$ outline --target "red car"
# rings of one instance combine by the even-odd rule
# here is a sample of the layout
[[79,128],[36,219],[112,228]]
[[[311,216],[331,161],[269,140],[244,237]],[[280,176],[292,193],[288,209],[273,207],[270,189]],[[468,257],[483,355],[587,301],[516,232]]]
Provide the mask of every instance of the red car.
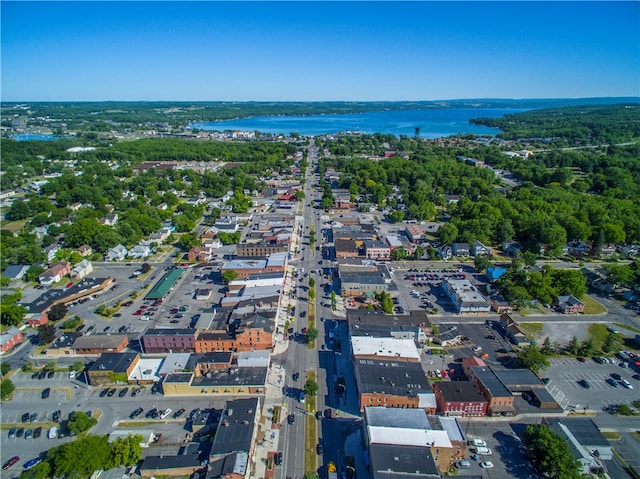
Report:
[[140,315],[142,314],[142,310],[138,310],[134,312],[133,315],[141,316]]
[[122,306],[126,307],[130,307],[133,303],[133,301],[128,301],[124,303],[123,304]]
[[20,459],[20,457],[18,456],[14,456],[3,465],[2,468],[4,470],[8,469],[17,463]]
[[66,288],[71,288],[74,284],[73,282],[69,282],[66,286]]

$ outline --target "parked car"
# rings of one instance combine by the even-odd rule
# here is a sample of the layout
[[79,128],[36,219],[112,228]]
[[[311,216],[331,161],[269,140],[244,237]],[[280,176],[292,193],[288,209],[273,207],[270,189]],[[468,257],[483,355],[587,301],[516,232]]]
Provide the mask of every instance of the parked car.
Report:
[[28,412],[22,415],[21,419],[23,423],[28,423],[30,420],[30,413]]
[[157,418],[159,414],[157,409],[155,408],[153,408],[147,412],[145,416],[145,418],[153,418],[153,419]]
[[105,389],[104,389],[100,392],[99,397],[103,397],[107,396],[108,392],[109,394],[109,389],[107,388]]
[[175,412],[174,413],[172,417],[175,419],[181,416],[185,411],[185,409],[183,408],[181,408]]
[[36,412],[30,414],[29,422],[33,423],[38,422],[38,413]]
[[3,464],[2,469],[5,470],[9,469],[10,468],[17,463],[20,459],[20,457],[19,456],[15,456],[13,457]]
[[120,390],[120,392],[118,394],[119,397],[125,397],[128,392],[128,387],[123,388],[125,389]]
[[613,387],[618,387],[618,383],[612,378],[608,378],[607,377],[606,382]]
[[8,438],[14,438],[16,437],[16,433],[17,429],[16,427],[12,427],[9,431],[8,434]]
[[41,462],[43,460],[39,457],[36,457],[26,462],[23,466],[23,467],[25,470],[35,466]]
[[315,416],[316,420],[321,420],[323,416],[323,415],[322,411],[316,411]]
[[295,423],[295,414],[292,413],[288,415],[287,420],[288,424],[290,424],[291,425]]
[[42,431],[42,427],[38,427],[33,430],[33,438],[36,439],[40,437],[41,437]]
[[479,464],[481,468],[489,469],[494,467],[493,463],[490,461],[484,461]]
[[590,385],[587,380],[583,379],[582,379],[578,381],[578,384],[585,388],[585,389],[589,389],[590,387]]
[[160,418],[163,419],[164,419],[169,416],[169,415],[172,411],[172,409],[168,408],[164,410],[160,413]]
[[32,438],[33,434],[33,429],[30,428],[25,431],[25,435],[24,436],[25,440],[28,440]]
[[616,373],[611,373],[611,377],[615,380],[620,381],[622,378],[620,374]]
[[625,379],[623,379],[619,382],[627,389],[633,389],[633,387],[629,381]]
[[138,416],[143,412],[143,408],[141,407],[139,407],[133,411],[130,415],[130,419],[134,419]]
[[24,436],[25,430],[22,426],[21,428],[18,428],[16,432],[16,438],[19,438]]
[[107,395],[108,397],[112,397],[116,392],[116,389],[114,388],[112,388],[108,390]]
[[46,388],[42,391],[41,396],[42,399],[46,399],[49,398],[51,390],[48,386],[47,388]]
[[323,455],[325,451],[324,450],[324,446],[322,443],[318,443],[316,447],[316,451],[318,455]]
[[277,452],[274,457],[274,461],[276,465],[281,465],[282,463],[282,459],[283,457],[282,452]]

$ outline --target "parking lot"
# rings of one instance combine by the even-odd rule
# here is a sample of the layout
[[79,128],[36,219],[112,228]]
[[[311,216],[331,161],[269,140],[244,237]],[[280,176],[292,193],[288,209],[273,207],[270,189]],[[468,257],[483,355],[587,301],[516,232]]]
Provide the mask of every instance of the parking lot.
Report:
[[473,279],[470,275],[456,268],[436,269],[396,269],[394,275],[394,280],[401,294],[399,301],[399,305],[406,310],[413,310],[422,309],[428,312],[437,309],[439,313],[456,313],[455,309],[444,292],[442,285],[443,281],[447,279]]
[[[581,410],[586,407],[591,410],[601,411],[605,407],[612,404],[627,403],[639,398],[640,381],[632,376],[638,373],[630,369],[625,369],[617,365],[621,362],[618,358],[613,364],[600,364],[589,358],[584,363],[572,358],[550,359],[550,366],[544,373],[550,380],[547,388],[563,408],[573,408],[577,410]],[[622,386],[619,380],[615,380],[613,375],[619,375],[623,379],[627,379],[634,389],[628,389]],[[588,382],[588,388],[578,383],[584,380]],[[607,379],[611,379],[617,386],[607,383]]]
[[[118,393],[125,388],[120,386],[112,396],[101,396],[102,388],[75,388],[67,373],[55,373],[54,378],[31,379],[31,374],[17,373],[12,376],[16,389],[12,401],[3,402],[1,414],[2,423],[4,427],[0,441],[1,459],[3,463],[17,455],[21,460],[8,471],[3,472],[3,477],[11,477],[19,475],[25,462],[37,456],[52,447],[70,441],[69,437],[48,439],[47,434],[49,428],[56,424],[53,417],[54,411],[59,410],[63,421],[67,419],[72,411],[90,412],[92,416],[99,418],[97,425],[90,430],[94,434],[108,434],[117,427],[133,428],[136,421],[143,423],[145,429],[152,429],[163,434],[164,443],[180,443],[191,430],[185,420],[192,408],[209,409],[222,409],[224,405],[224,398],[190,398],[187,407],[182,397],[165,397],[160,394],[152,394],[150,385],[144,388],[133,398],[131,385],[123,396]],[[146,413],[153,408],[160,410],[169,408],[173,411],[164,419],[154,419],[145,418]],[[42,427],[41,437],[25,439],[26,430]],[[23,428],[22,437],[9,437],[9,427]],[[22,418],[27,412],[30,416],[37,415],[37,422],[23,422]],[[132,422],[129,415],[139,407],[143,409],[142,413]],[[47,387],[51,389],[50,398],[42,399],[41,392]],[[174,419],[172,414],[181,408],[187,409],[180,417]]]

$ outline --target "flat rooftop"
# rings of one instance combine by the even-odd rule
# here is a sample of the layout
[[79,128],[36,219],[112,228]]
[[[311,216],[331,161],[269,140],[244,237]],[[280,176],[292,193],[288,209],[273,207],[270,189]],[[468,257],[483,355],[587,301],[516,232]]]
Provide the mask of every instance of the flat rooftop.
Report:
[[418,393],[432,391],[420,362],[394,361],[384,360],[354,359],[354,366],[357,385],[360,393],[382,393],[405,397],[414,396]]
[[401,339],[381,337],[355,336],[351,338],[352,349],[354,357],[363,356],[377,356],[381,358],[409,359],[419,361],[421,356],[413,339]]

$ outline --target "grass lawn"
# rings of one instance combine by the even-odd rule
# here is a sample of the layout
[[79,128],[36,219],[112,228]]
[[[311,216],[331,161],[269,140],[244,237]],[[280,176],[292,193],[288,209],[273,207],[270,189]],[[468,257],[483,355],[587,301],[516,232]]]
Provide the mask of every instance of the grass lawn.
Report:
[[[308,404],[306,409],[312,413],[305,416],[306,423],[305,440],[305,474],[315,474],[317,469],[317,456],[315,448],[316,448],[317,436],[317,421],[315,418],[314,414],[316,410],[316,397],[314,396],[307,399]],[[311,379],[315,381],[315,371],[307,371],[307,379]]]
[[607,312],[606,308],[601,304],[591,297],[586,294],[581,300],[585,305],[583,314],[602,314]]
[[533,337],[542,333],[543,329],[543,324],[538,322],[519,322],[520,326],[529,337]]
[[615,326],[620,329],[623,328],[631,331],[635,333],[640,333],[640,329],[621,323],[614,323]]
[[603,435],[606,439],[611,440],[619,440],[621,439],[621,435],[617,432],[613,431],[609,432],[604,431],[606,432],[602,432]]
[[[607,330],[607,326],[603,324],[591,324],[588,328],[588,334],[593,340],[596,349],[600,349],[604,343],[606,337],[611,333]],[[615,335],[616,337],[616,342],[614,348],[616,350],[622,348],[622,339],[619,335]]]

